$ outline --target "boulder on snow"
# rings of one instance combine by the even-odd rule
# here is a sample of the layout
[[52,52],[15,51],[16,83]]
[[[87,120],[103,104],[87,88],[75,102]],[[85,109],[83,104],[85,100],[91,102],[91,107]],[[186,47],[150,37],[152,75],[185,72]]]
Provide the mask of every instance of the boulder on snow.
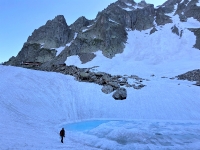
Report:
[[111,75],[107,74],[105,74],[102,76],[102,80],[107,83],[107,82],[111,82]]
[[116,89],[120,87],[118,83],[119,82],[108,82],[108,84],[112,86],[112,87]]
[[80,79],[84,80],[88,80],[89,78],[89,73],[84,72],[80,72],[79,77]]
[[177,34],[179,37],[179,30],[176,26],[175,24],[171,29],[173,33]]
[[134,84],[131,86],[135,89],[140,89],[144,87],[146,86],[142,84],[140,84],[138,86]]
[[200,86],[200,81],[197,81],[195,85],[198,86]]
[[150,34],[152,34],[157,31],[159,31],[154,27],[150,32]]
[[103,86],[101,90],[102,90],[103,93],[108,94],[112,93],[114,91],[113,87],[109,85],[104,85],[106,86]]
[[126,99],[127,95],[127,92],[125,88],[120,88],[118,89],[117,89],[115,93],[114,93],[112,97],[116,100],[122,100]]

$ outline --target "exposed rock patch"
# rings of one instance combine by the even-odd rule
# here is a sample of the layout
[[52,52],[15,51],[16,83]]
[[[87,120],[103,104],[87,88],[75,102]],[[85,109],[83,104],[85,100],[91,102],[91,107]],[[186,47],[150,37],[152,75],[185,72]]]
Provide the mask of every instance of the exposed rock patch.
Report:
[[174,3],[169,3],[169,1],[168,1],[155,10],[156,14],[155,13],[156,19],[155,21],[157,25],[164,25],[168,23],[172,23],[172,22],[171,18],[167,15],[165,14],[170,13],[172,13],[174,9]]
[[188,29],[191,31],[195,34],[196,38],[196,42],[194,46],[196,48],[200,50],[200,28],[196,29]]
[[[106,94],[111,94],[109,93],[115,92],[114,96],[116,100],[117,99],[126,99],[127,95],[127,93],[125,89],[125,87],[132,87],[135,89],[140,89],[146,86],[142,84],[142,81],[145,80],[135,75],[127,76],[116,75],[112,76],[113,75],[103,72],[93,72],[94,67],[92,68],[79,68],[75,66],[66,66],[65,64],[62,64],[58,65],[52,65],[51,68],[45,69],[42,71],[48,71],[59,72],[63,74],[70,75],[74,76],[76,81],[94,83],[102,86],[102,87],[101,91]],[[130,84],[127,79],[131,79],[136,84]],[[35,67],[34,69],[40,69],[36,67]]]
[[152,34],[157,31],[159,31],[154,27],[150,32],[150,34]]
[[95,58],[97,56],[93,53],[82,53],[78,54],[78,55],[82,63],[83,64],[88,62]]
[[70,28],[74,31],[78,33],[78,32],[82,31],[83,28],[88,26],[92,24],[94,21],[86,19],[84,16],[79,17],[71,26],[70,24]]
[[71,30],[67,24],[63,15],[58,15],[52,20],[48,20],[46,24],[35,30],[34,31],[30,37],[29,35],[27,42],[30,43],[34,43],[43,44],[43,47],[46,48],[56,48],[61,46],[65,46],[66,44],[67,43],[73,39],[74,32]]
[[[128,1],[120,0],[108,6],[102,13],[104,13],[108,14],[110,19],[124,26],[133,30],[139,30],[139,31],[151,28],[152,26],[153,28],[154,17],[155,13],[154,9],[154,5],[150,4],[145,3],[147,2],[142,2],[138,4],[131,0]],[[127,10],[129,11],[126,11]]]
[[20,51],[16,57],[12,57],[7,63],[6,61],[5,65],[22,66],[20,65],[24,62],[38,62],[43,63],[47,61],[49,61],[56,57],[56,50],[53,50],[45,48],[41,48],[41,45],[36,43],[30,44],[32,43],[25,43],[23,46],[22,50]]
[[171,31],[179,36],[179,30],[176,26],[175,24],[171,29],[173,30]]
[[101,90],[102,90],[103,93],[108,94],[112,93],[114,90],[112,86],[110,85],[107,85],[103,86]]
[[120,88],[118,89],[114,92],[113,97],[115,100],[122,100],[126,99],[127,96],[127,92],[125,88]]
[[198,69],[196,70],[190,71],[180,75],[176,76],[179,80],[185,80],[192,81],[196,81],[196,85],[200,86],[199,85],[200,81],[200,69]]
[[196,84],[193,85],[200,86],[200,81],[197,81]]
[[200,10],[200,6],[197,6],[196,3],[198,3],[198,0],[192,0],[188,1],[190,0],[185,0],[184,3],[188,2],[187,3],[187,4],[184,10],[184,15],[188,18],[192,17],[198,20],[199,22],[200,20],[200,12],[199,14]]

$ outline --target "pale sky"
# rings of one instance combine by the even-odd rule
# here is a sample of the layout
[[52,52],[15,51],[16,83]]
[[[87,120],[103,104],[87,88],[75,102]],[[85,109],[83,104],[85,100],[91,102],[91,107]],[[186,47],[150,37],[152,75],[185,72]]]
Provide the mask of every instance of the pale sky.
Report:
[[[0,59],[0,63],[8,60],[12,56],[16,56],[21,49],[24,43],[34,30],[45,24],[48,20],[52,20],[55,16],[60,15],[64,15],[68,25],[72,24],[73,22],[81,16],[84,16],[88,19],[94,19],[99,11],[101,11],[105,8],[111,3],[115,2],[117,0],[84,0],[86,1],[80,0],[59,0],[59,2],[54,0],[0,0]],[[147,4],[148,3],[154,4],[155,6],[163,4],[167,0],[146,0]],[[140,2],[140,0],[135,0],[135,2]]]

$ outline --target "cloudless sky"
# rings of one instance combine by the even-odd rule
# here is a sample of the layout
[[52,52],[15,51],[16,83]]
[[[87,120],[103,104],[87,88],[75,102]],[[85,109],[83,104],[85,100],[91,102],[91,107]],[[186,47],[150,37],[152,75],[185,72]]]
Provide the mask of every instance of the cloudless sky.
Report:
[[[34,30],[45,24],[48,20],[52,20],[55,16],[60,15],[64,15],[68,25],[72,24],[75,20],[84,15],[88,19],[95,19],[97,13],[105,8],[111,3],[112,3],[118,0],[84,0],[86,1],[80,0],[58,0],[60,1],[52,0],[0,0],[0,63],[8,60],[12,56],[16,56],[21,49],[24,43]],[[154,4],[155,6],[163,4],[167,0],[146,0],[147,4],[148,3]],[[140,2],[140,0],[135,0],[135,2]]]

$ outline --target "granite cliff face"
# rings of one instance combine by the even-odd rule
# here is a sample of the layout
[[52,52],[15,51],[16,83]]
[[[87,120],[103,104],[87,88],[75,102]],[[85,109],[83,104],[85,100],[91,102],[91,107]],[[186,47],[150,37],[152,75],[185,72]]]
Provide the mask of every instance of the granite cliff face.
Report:
[[[94,52],[100,49],[105,57],[112,58],[117,54],[122,53],[124,48],[124,44],[127,40],[127,31],[134,30],[143,31],[141,30],[151,29],[150,35],[157,32],[156,26],[161,26],[173,22],[173,19],[167,14],[178,15],[181,22],[186,22],[188,18],[192,17],[200,21],[200,6],[198,5],[198,0],[168,0],[163,5],[156,7],[151,4],[147,4],[144,0],[139,3],[134,2],[134,0],[119,0],[114,3],[110,4],[107,8],[97,14],[96,18],[93,20],[89,20],[82,16],[69,26],[67,24],[65,18],[61,15],[57,16],[52,20],[47,21],[47,23],[34,31],[31,36],[29,36],[23,47],[16,57],[12,57],[8,62],[5,62],[6,65],[20,66],[22,62],[39,62],[43,65],[40,66],[41,69],[47,69],[54,65],[64,64],[68,56],[78,55],[83,64],[93,59],[95,56]],[[190,28],[189,30],[195,34],[196,38],[195,48],[200,49],[200,38],[199,29],[194,29]],[[184,32],[175,24],[172,28],[172,32],[181,37]],[[57,52],[61,49],[61,52]]]
[[60,15],[58,16],[57,16],[52,20],[47,21],[47,23],[39,28],[35,30],[34,31],[31,36],[28,37],[27,42],[28,43],[37,43],[43,45],[44,48],[56,48],[61,46],[65,46],[66,44],[67,43],[72,40],[74,32],[70,29],[65,20],[64,16]]
[[56,51],[54,50],[48,49],[41,46],[41,44],[35,43],[30,43],[26,42],[23,46],[23,47],[19,53],[18,54],[16,58],[12,57],[7,63],[13,64],[17,66],[21,66],[23,62],[37,62],[44,63],[55,58],[56,54]]

